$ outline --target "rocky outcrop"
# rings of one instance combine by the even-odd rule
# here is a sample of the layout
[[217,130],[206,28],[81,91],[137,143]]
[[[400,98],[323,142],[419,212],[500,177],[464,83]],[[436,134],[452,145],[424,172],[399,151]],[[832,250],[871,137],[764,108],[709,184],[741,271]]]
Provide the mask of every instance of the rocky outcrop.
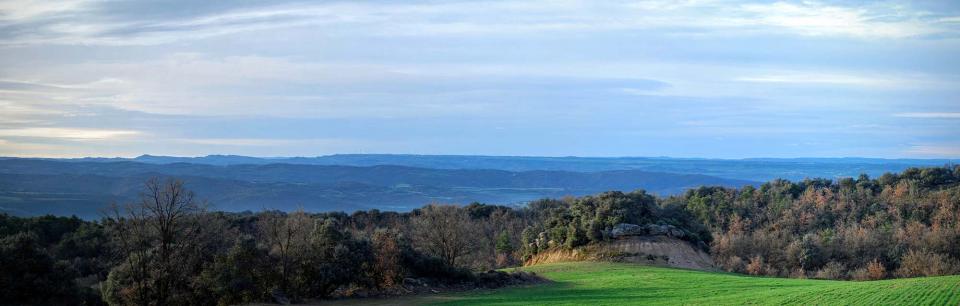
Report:
[[600,253],[617,254],[616,261],[647,263],[658,265],[703,270],[716,270],[713,261],[709,254],[685,241],[664,236],[640,236],[636,237],[625,237],[600,245]]
[[640,263],[650,265],[674,267],[712,271],[716,269],[709,254],[685,241],[665,235],[650,236],[622,235],[617,239],[607,242],[585,246],[571,250],[561,248],[543,252],[535,255],[525,262],[525,265],[534,265],[547,263],[591,260]]

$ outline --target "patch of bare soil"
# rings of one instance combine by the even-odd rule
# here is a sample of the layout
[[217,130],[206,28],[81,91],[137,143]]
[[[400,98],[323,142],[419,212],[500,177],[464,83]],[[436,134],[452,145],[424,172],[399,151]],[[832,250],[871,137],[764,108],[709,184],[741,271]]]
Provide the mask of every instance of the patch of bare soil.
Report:
[[524,264],[533,265],[557,262],[582,261],[593,260],[640,263],[650,265],[674,267],[710,271],[715,271],[716,268],[710,255],[687,242],[679,239],[663,236],[630,236],[600,244],[591,245],[571,250],[554,250],[535,255]]

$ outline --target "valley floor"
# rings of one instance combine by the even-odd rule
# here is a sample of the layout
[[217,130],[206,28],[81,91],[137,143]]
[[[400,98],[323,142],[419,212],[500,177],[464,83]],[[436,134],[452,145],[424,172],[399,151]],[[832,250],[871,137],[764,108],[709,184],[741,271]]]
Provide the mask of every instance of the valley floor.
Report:
[[552,280],[552,283],[494,290],[392,299],[339,301],[325,304],[336,305],[581,305],[845,305],[960,305],[960,275],[861,282],[770,278],[646,266],[634,264],[593,262],[572,262],[541,265],[523,268]]

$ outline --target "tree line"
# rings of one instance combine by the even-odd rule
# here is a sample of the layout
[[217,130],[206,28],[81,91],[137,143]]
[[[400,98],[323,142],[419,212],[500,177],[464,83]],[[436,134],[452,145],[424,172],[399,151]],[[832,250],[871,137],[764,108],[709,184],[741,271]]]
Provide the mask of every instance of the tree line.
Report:
[[689,191],[682,195],[664,199],[663,204],[681,206],[712,230],[711,256],[723,269],[733,272],[784,277],[869,280],[897,277],[911,277],[955,274],[960,270],[960,167],[941,167],[937,168],[910,169],[898,174],[887,173],[875,179],[862,175],[857,178],[845,178],[835,181],[824,179],[809,179],[797,183],[776,179],[757,188],[749,186],[739,189],[703,187]]
[[872,179],[866,176],[836,180],[812,179],[796,182],[781,180],[741,188],[701,187],[676,196],[658,197],[642,191],[603,193],[591,196],[538,200],[519,208],[475,203],[463,206],[428,205],[410,212],[363,211],[318,213],[269,211],[233,213],[213,211],[208,204],[195,197],[184,182],[164,177],[145,182],[139,201],[112,206],[99,221],[87,221],[72,217],[49,216],[25,218],[0,215],[0,299],[13,304],[159,305],[228,304],[287,301],[368,294],[403,294],[413,284],[499,286],[506,277],[486,270],[520,265],[532,255],[554,249],[569,249],[613,239],[612,229],[622,223],[670,227],[677,237],[710,252],[719,267],[732,272],[774,276],[861,280],[951,274],[960,271],[960,166],[908,170]]
[[155,178],[145,183],[139,201],[112,206],[100,221],[85,221],[75,217],[50,216],[23,218],[0,214],[0,291],[0,299],[11,304],[160,305],[229,305],[256,302],[291,302],[357,294],[400,294],[410,291],[408,284],[470,287],[494,287],[522,280],[527,276],[486,270],[518,265],[513,255],[517,238],[509,233],[519,233],[528,222],[521,211],[506,207],[474,203],[466,206],[428,205],[410,212],[359,211],[351,214],[341,212],[319,213],[270,211],[233,213],[210,211],[208,205],[194,196],[180,180]]

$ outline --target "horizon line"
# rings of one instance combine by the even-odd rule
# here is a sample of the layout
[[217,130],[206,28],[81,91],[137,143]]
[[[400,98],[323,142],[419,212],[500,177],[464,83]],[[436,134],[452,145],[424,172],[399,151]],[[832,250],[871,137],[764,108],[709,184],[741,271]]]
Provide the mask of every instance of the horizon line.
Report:
[[71,157],[39,156],[0,156],[0,158],[7,159],[15,158],[22,159],[57,159],[61,160],[96,159],[120,159],[133,160],[145,157],[186,158],[196,159],[214,157],[236,157],[262,159],[310,159],[340,156],[410,156],[433,157],[478,157],[501,158],[547,158],[570,159],[660,159],[695,160],[787,160],[820,159],[826,160],[837,159],[898,160],[906,160],[949,161],[960,160],[960,157],[938,157],[932,158],[910,157],[883,157],[849,156],[814,157],[810,156],[788,157],[740,157],[736,158],[722,157],[687,157],[665,156],[633,156],[629,155],[615,156],[589,156],[567,155],[499,155],[477,154],[430,154],[408,153],[338,153],[308,156],[262,156],[231,154],[213,154],[189,156],[185,155],[165,155],[144,153],[136,156],[93,156]]

